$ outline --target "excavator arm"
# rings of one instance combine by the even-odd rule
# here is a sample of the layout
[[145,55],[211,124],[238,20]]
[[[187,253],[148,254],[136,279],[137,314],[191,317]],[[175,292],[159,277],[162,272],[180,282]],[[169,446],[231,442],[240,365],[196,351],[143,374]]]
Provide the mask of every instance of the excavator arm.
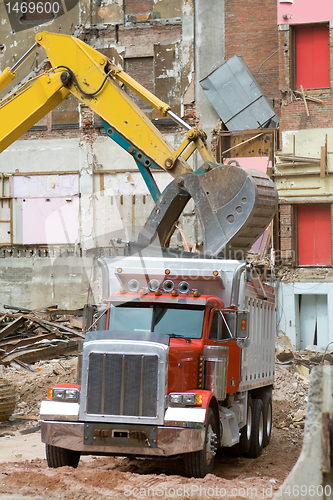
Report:
[[[118,83],[124,84],[139,95],[164,116],[169,115],[189,129],[188,125],[170,111],[170,107],[156,97],[119,68],[111,64],[102,54],[78,39],[70,36],[45,32],[36,35],[36,46],[44,47],[53,69],[31,81],[1,103],[0,153],[71,93],[97,113],[110,126],[137,149],[142,151],[157,166],[168,171],[174,177],[192,170],[185,160],[175,153],[170,144],[122,88]],[[208,159],[214,160],[207,146],[203,144],[199,133],[195,136],[191,130],[189,143],[197,142]],[[11,81],[15,73],[7,68],[3,80]]]
[[[242,169],[233,165],[225,166],[215,164],[213,156],[206,142],[205,132],[190,127],[172,112],[169,106],[158,99],[100,53],[77,38],[54,33],[43,32],[36,34],[36,43],[11,69],[7,68],[0,76],[0,91],[14,79],[16,70],[38,45],[44,48],[51,64],[52,69],[30,80],[0,102],[0,153],[62,101],[71,93],[102,117],[106,133],[133,156],[155,201],[156,205],[139,237],[139,242],[147,244],[158,236],[163,247],[168,244],[178,218],[190,198],[194,199],[203,234],[205,252],[215,256],[225,254],[226,250],[248,249],[269,224],[277,208],[277,193],[274,185],[266,175],[258,173],[249,175]],[[123,89],[122,84],[134,91],[164,116],[169,116],[187,130],[186,137],[176,151]],[[151,168],[160,168],[170,173],[175,179],[161,195],[151,173]],[[196,149],[205,163],[194,173],[187,161]]]

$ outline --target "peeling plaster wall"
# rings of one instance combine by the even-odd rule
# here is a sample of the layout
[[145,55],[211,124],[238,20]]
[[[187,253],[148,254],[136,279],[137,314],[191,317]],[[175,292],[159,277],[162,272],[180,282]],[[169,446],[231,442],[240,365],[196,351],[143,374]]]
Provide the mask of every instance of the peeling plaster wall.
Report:
[[[325,145],[326,135],[328,151],[327,160],[327,170],[328,174],[324,177],[320,177],[320,164],[283,167],[279,167],[279,163],[276,164],[276,173],[286,175],[286,177],[276,177],[275,180],[279,193],[281,201],[287,201],[291,199],[294,203],[298,198],[301,202],[309,195],[312,203],[327,201],[333,202],[333,158],[331,153],[333,144],[333,128],[314,128],[316,129],[298,130],[291,130],[282,132],[282,148],[279,153],[292,155],[293,149],[293,140],[295,140],[295,155],[303,157],[317,158],[319,164],[321,156],[321,148]],[[306,175],[310,172],[318,173],[316,175]]]
[[207,131],[209,136],[212,129],[214,129],[219,121],[219,117],[214,109],[208,100],[200,86],[199,81],[208,75],[225,61],[225,4],[224,0],[217,2],[213,0],[195,0],[195,7],[195,97],[196,107],[200,121],[200,127]]

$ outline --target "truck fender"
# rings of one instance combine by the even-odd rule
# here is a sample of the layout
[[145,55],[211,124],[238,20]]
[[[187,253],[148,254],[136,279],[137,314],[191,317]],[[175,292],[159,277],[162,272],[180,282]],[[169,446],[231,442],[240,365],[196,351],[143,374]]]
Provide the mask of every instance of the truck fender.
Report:
[[213,392],[211,391],[200,391],[202,395],[202,407],[206,409],[205,425],[207,420],[208,408],[210,408],[213,410],[214,416],[218,425],[218,441],[220,444],[222,437],[222,429],[221,422],[219,416],[219,406],[216,398]]

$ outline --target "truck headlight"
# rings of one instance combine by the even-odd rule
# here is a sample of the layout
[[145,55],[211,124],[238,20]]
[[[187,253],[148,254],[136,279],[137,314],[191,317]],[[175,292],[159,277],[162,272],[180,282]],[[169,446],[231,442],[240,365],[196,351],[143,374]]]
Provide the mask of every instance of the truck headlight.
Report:
[[180,405],[191,406],[196,406],[198,403],[197,397],[197,393],[170,393],[169,396],[169,405],[172,406]]
[[52,391],[52,400],[61,401],[74,402],[78,402],[80,398],[80,393],[79,389],[75,388],[53,388]]

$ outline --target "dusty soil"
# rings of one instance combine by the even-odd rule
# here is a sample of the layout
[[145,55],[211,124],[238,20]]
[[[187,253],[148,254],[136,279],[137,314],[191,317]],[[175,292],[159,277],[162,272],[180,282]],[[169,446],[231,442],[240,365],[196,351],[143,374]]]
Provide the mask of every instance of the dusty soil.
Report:
[[[45,458],[41,458],[40,435],[38,418],[39,402],[46,396],[48,387],[60,382],[75,382],[76,358],[69,358],[47,362],[35,363],[33,372],[11,367],[6,369],[4,375],[16,386],[17,400],[16,417],[0,424],[0,498],[20,499],[25,498],[32,499],[83,500],[140,498],[144,497],[168,499],[231,498],[237,499],[252,498],[264,499],[272,497],[291,470],[301,451],[304,421],[302,417],[306,409],[307,395],[307,384],[283,367],[277,366],[273,402],[273,428],[271,442],[258,459],[233,457],[223,451],[218,454],[213,473],[202,479],[185,478],[182,459],[144,459],[113,457],[83,457],[77,470],[67,467],[59,469],[48,469]],[[35,458],[24,460],[26,456]]]

